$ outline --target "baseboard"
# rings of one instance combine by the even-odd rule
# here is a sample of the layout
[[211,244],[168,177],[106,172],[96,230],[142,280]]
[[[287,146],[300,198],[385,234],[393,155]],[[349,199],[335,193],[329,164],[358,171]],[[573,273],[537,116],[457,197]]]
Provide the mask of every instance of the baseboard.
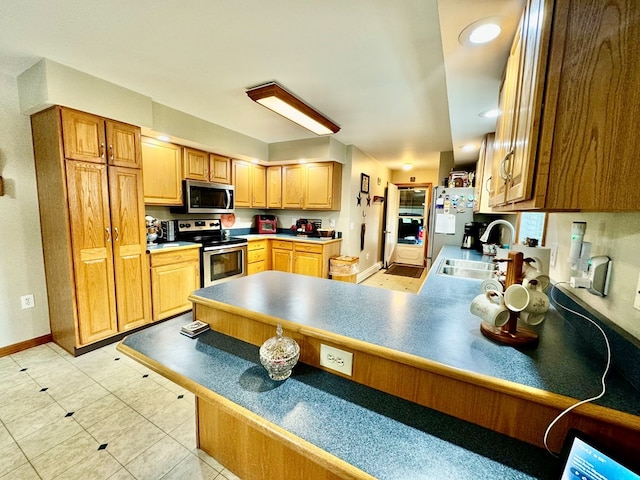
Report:
[[46,335],[28,340],[4,347],[0,348],[0,357],[6,356],[12,354],[37,346],[45,344],[53,341],[51,333]]
[[356,278],[357,283],[359,283],[363,281],[380,270],[381,268],[382,270],[382,262],[376,262],[375,264],[363,271],[358,273],[357,277]]

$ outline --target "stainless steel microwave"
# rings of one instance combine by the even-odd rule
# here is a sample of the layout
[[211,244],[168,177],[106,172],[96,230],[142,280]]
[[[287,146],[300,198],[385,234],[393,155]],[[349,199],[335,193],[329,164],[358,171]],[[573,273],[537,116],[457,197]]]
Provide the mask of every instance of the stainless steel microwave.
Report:
[[214,183],[189,180],[183,180],[183,207],[172,207],[170,210],[175,213],[179,213],[200,214],[233,213],[234,209],[234,186],[226,184]]

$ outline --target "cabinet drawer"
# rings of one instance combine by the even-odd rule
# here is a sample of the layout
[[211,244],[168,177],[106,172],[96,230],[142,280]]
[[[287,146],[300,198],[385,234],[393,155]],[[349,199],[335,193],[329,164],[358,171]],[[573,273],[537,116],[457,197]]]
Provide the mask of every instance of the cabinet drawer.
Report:
[[247,271],[247,275],[251,275],[257,273],[262,272],[266,270],[266,264],[265,260],[260,262],[252,263],[248,264]]
[[197,248],[183,250],[171,251],[161,253],[151,254],[150,263],[151,267],[153,267],[189,261],[199,261],[200,252],[198,248]]
[[261,249],[263,250],[258,250],[248,251],[248,256],[247,254],[248,262],[248,263],[252,263],[266,260],[267,254],[266,249]]
[[324,246],[320,245],[305,243],[295,243],[295,251],[307,252],[312,253],[320,253],[320,255],[323,251],[323,247]]
[[287,241],[273,240],[272,243],[271,247],[275,249],[288,250],[293,250],[293,242]]
[[249,252],[257,250],[262,250],[266,249],[267,245],[267,241],[266,239],[264,240],[253,240],[248,242],[248,250]]

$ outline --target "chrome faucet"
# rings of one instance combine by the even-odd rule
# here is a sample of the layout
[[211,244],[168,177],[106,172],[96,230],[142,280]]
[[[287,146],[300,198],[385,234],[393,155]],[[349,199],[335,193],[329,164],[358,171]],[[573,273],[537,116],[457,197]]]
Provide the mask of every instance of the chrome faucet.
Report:
[[515,242],[515,230],[512,224],[507,221],[502,219],[498,219],[490,223],[487,227],[484,233],[480,238],[481,243],[485,243],[488,241],[491,230],[497,225],[503,225],[509,229],[511,235],[509,244]]

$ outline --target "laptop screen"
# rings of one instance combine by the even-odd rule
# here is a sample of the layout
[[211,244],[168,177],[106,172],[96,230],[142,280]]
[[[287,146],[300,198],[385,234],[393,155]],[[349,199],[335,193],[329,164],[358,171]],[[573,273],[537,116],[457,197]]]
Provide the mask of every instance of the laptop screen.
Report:
[[596,446],[594,441],[579,432],[570,429],[563,450],[563,458],[564,462],[562,469],[561,480],[640,480],[640,475],[631,470],[627,467],[612,458],[600,447]]

